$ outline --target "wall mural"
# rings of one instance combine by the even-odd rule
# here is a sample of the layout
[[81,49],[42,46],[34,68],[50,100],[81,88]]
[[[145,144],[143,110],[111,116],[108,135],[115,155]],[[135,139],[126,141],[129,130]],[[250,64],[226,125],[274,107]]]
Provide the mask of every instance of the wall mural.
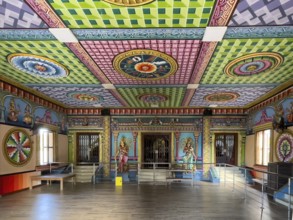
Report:
[[5,118],[5,123],[24,127],[31,127],[33,123],[33,117],[32,108],[30,104],[22,99],[14,97],[9,95],[4,98],[4,102],[5,114],[4,112]]
[[287,131],[279,135],[276,142],[276,148],[277,146],[276,152],[278,160],[284,162],[288,162],[292,161],[293,157],[293,136],[291,132]]
[[51,110],[47,109],[43,107],[36,107],[34,111],[34,115],[35,123],[41,123],[48,124],[52,125],[59,126],[59,121],[57,113]]
[[268,106],[261,110],[255,113],[253,117],[253,125],[255,126],[269,122],[272,122],[276,124],[275,126],[280,123],[282,119],[285,127],[292,126],[293,124],[293,98],[287,98],[278,103],[277,103],[273,106]]
[[30,139],[30,136],[26,131],[18,129],[13,129],[7,132],[5,139],[4,137],[3,149],[3,153],[8,162],[16,166],[21,166],[25,164],[30,160],[32,153],[32,143]]
[[[136,158],[136,157],[135,153],[138,152],[134,148],[134,142],[132,133],[119,133],[117,140],[117,148],[115,145],[114,136],[112,136],[112,149],[111,154],[112,160],[116,159],[117,163],[117,172],[120,173],[124,173],[129,171],[129,166],[128,162],[131,161]],[[137,147],[136,145],[135,148]]]
[[202,159],[202,152],[201,133],[195,140],[194,134],[192,133],[181,133],[180,136],[179,140],[178,149],[174,148],[175,150],[174,156],[181,162],[179,163],[184,163],[183,168],[188,169],[195,169],[195,166],[192,164],[186,164],[189,163],[194,163],[197,161]]

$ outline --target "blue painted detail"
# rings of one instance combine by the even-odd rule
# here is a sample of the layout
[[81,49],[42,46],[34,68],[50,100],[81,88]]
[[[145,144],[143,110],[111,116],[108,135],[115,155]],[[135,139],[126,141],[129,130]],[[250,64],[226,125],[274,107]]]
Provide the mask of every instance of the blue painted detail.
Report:
[[211,167],[209,171],[210,182],[211,181],[213,183],[220,183],[220,180],[219,175],[215,168],[213,167]]
[[16,30],[7,29],[3,30],[0,30],[0,40],[34,40],[38,41],[43,40],[56,40],[56,39],[51,33],[49,30],[31,30],[33,29],[25,30]]
[[130,173],[126,172],[121,174],[123,182],[126,183],[124,182],[129,182],[130,181],[129,178],[129,174]]
[[230,39],[249,38],[247,39],[256,38],[278,38],[289,37],[293,37],[293,26],[278,26],[262,27],[258,26],[256,27],[228,27],[228,28],[224,36],[224,39]]
[[[287,184],[282,187],[276,192],[275,192],[273,196],[275,200],[276,199],[285,200],[285,195],[289,193],[289,185]],[[293,195],[293,182],[291,182],[291,185],[290,194]]]
[[131,31],[128,29],[117,29],[114,31],[110,29],[109,30],[105,29],[76,29],[72,30],[75,36],[80,40],[127,40],[134,39],[136,40],[145,39],[149,40],[150,39],[196,39],[201,40],[205,32],[205,28],[160,28],[153,29],[147,28],[149,29],[131,29]]
[[[246,171],[246,178],[245,179],[247,184],[253,184],[254,182],[253,181],[253,177],[251,173],[251,171]],[[243,168],[239,168],[239,169],[245,178],[245,169]]]

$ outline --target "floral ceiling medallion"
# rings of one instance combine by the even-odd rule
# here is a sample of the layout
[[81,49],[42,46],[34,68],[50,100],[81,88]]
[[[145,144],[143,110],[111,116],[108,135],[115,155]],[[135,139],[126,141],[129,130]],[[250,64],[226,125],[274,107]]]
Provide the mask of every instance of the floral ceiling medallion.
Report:
[[80,101],[91,102],[100,102],[104,101],[102,97],[86,93],[75,92],[71,92],[67,94],[67,96],[78,100]]
[[216,93],[210,94],[204,97],[204,101],[205,100],[209,102],[218,102],[216,103],[223,102],[228,102],[236,100],[239,96],[239,94],[238,93],[226,92],[218,92],[220,93]]
[[224,69],[224,71],[228,76],[233,77],[241,77],[250,76],[265,72],[270,71],[276,68],[282,64],[283,62],[283,58],[280,54],[272,52],[263,52],[259,53],[256,53],[250,54],[237,58],[229,63],[228,63]]
[[117,5],[124,6],[138,6],[142,5],[147,4],[154,1],[155,0],[103,0],[106,2]]
[[138,97],[139,100],[144,102],[147,103],[153,104],[154,103],[159,103],[164,102],[168,100],[168,97],[164,95],[160,94],[143,94]]
[[164,53],[158,51],[147,49],[139,49],[135,50],[132,50],[124,52],[118,55],[114,58],[113,65],[116,71],[122,74],[128,78],[136,79],[141,80],[156,80],[160,79],[165,78],[173,74],[177,71],[178,67],[177,63],[174,58]]
[[37,77],[48,78],[61,78],[66,77],[69,75],[69,71],[66,67],[55,61],[51,59],[36,55],[30,54],[19,53],[15,53],[8,56],[8,60],[11,65],[17,69],[24,72]]

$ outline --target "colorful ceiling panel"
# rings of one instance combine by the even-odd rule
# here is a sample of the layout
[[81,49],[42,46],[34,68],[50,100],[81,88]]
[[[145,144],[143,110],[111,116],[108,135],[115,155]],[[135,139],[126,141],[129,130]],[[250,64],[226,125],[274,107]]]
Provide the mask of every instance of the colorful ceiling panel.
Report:
[[110,92],[106,90],[101,86],[88,86],[86,87],[78,85],[55,85],[51,86],[43,85],[30,85],[31,88],[36,90],[70,107],[85,107],[83,106],[92,107],[106,107],[104,106],[112,107],[116,106],[121,107],[123,106],[120,103]]
[[[32,83],[39,84],[45,84],[43,83],[52,84],[100,84],[97,79],[75,56],[65,45],[57,41],[0,41],[0,67],[1,75],[17,82],[24,84]],[[51,72],[56,70],[59,65],[63,67],[69,72],[63,77],[59,77],[55,74],[51,75],[53,77],[45,77],[49,70]],[[23,60],[22,69],[21,69],[9,60],[9,56],[16,54],[22,55]],[[45,66],[43,70],[37,68],[41,66]],[[30,58],[34,56],[34,60]]]
[[48,2],[59,17],[63,20],[65,25],[70,28],[143,28],[190,27],[206,27],[209,21],[215,1],[216,0],[203,0],[199,1],[179,0],[167,0],[153,1],[138,7],[129,7],[108,3],[109,1],[98,0],[94,1],[64,0],[49,0]]
[[247,108],[264,99],[293,86],[293,2],[289,0],[237,0],[218,1],[214,0],[133,0],[129,1],[103,0],[16,0],[12,1],[0,0],[0,80],[28,90],[41,97],[70,108],[178,108],[182,107],[205,108],[217,105],[220,108]]
[[117,89],[118,91],[131,107],[143,108],[156,107],[170,107],[168,106],[180,107],[185,93],[186,88],[184,87],[174,86],[170,87],[166,86],[159,86],[153,87],[143,86],[137,87],[131,86],[133,87],[118,87]]
[[248,85],[244,86],[243,85],[239,86],[211,86],[201,86],[196,92],[191,101],[190,106],[205,106],[216,105],[219,107],[227,106],[225,107],[237,107],[244,106],[254,101],[259,97],[265,94],[269,91],[275,87],[273,86],[267,86],[265,87],[257,85]]
[[[81,41],[81,43],[88,53],[97,64],[103,72],[113,84],[167,84],[171,85],[182,84],[187,84],[192,73],[193,67],[197,58],[200,46],[200,41],[196,40],[130,40],[128,41]],[[176,60],[179,69],[173,74],[168,77],[163,79],[159,78],[151,78],[147,79],[143,77],[133,77],[122,74],[114,69],[113,59],[120,54],[126,52],[139,49],[143,50],[145,48],[150,49],[167,55]]]
[[0,28],[47,28],[47,27],[46,23],[42,21],[38,15],[22,0],[1,0],[0,3]]
[[293,19],[292,0],[276,0],[270,1],[248,0],[250,1],[244,0],[240,0],[236,9],[229,23],[229,26],[254,26],[259,25],[257,26],[274,25],[288,25],[293,23]]
[[[293,38],[265,38],[263,39],[229,39],[219,42],[214,54],[214,55],[210,61],[207,69],[201,80],[201,84],[251,84],[268,83],[266,84],[275,83],[282,83],[292,78],[293,68],[290,61],[293,57]],[[240,71],[239,69],[239,74],[227,74],[225,71],[226,66],[236,60],[236,65],[240,68],[243,63],[249,63],[247,68],[255,68],[255,71],[248,71],[244,65]],[[278,61],[275,60],[282,59],[278,66],[273,67],[273,63]],[[244,56],[248,57],[245,60],[240,58]],[[232,72],[231,67],[227,72]],[[266,62],[269,65],[266,67]],[[260,67],[259,71],[256,70]]]

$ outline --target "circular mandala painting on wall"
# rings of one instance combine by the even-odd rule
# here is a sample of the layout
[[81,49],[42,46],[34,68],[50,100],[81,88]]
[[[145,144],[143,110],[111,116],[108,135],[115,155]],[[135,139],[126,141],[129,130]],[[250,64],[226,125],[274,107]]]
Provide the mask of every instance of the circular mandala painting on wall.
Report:
[[174,58],[168,55],[161,52],[147,49],[143,49],[141,50],[133,50],[121,53],[114,58],[113,65],[116,71],[124,75],[129,78],[141,80],[156,80],[160,79],[165,78],[173,74],[177,71],[178,66]]
[[3,152],[9,163],[14,164],[12,165],[20,166],[25,164],[30,160],[32,152],[32,143],[29,136],[25,131],[19,130],[11,130],[13,131],[9,131],[4,140],[3,148]]
[[61,78],[66,77],[69,75],[69,71],[67,68],[55,61],[47,58],[35,55],[30,54],[16,53],[17,54],[12,54],[8,56],[8,60],[11,65],[17,69],[24,72],[37,77],[48,78]]
[[254,75],[275,69],[276,68],[283,63],[283,58],[280,54],[271,52],[264,52],[260,53],[255,53],[246,55],[238,58],[228,63],[224,69],[224,72],[229,76],[234,77],[241,76],[250,76]]
[[146,4],[155,1],[153,0],[103,0],[106,2],[117,5],[124,6],[138,6]]
[[164,102],[168,99],[167,96],[159,94],[145,94],[141,95],[137,98],[140,100],[146,103],[157,103]]
[[283,132],[278,138],[276,143],[277,151],[277,157],[279,161],[286,162],[290,162],[293,158],[293,136],[292,134],[288,132]]
[[236,100],[239,96],[239,94],[230,92],[222,92],[218,93],[210,94],[204,97],[204,101],[205,100],[209,102],[225,102],[232,101]]

